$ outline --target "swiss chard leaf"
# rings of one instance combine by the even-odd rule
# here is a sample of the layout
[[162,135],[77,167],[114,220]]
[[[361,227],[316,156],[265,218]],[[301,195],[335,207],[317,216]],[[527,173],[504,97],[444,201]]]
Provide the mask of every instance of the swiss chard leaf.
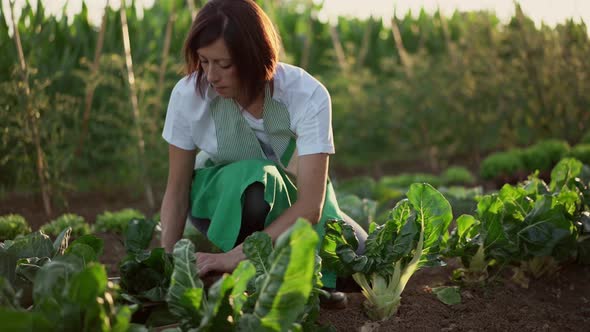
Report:
[[575,239],[572,236],[575,230],[573,223],[569,220],[567,213],[562,205],[553,205],[555,198],[550,196],[544,196],[536,202],[535,206],[529,215],[524,219],[524,226],[518,233],[518,238],[520,242],[521,253],[524,257],[545,256],[552,256],[556,248],[560,245],[568,245],[568,241]]
[[195,308],[195,303],[200,303],[200,299],[196,298],[203,295],[202,291],[191,291],[190,297],[186,298],[185,293],[187,290],[203,288],[203,282],[199,279],[196,264],[196,258],[194,250],[194,246],[190,240],[186,239],[182,239],[176,243],[173,251],[174,263],[174,267],[166,300],[167,300],[170,311],[179,317],[191,320],[193,322],[193,326],[197,326],[202,316],[198,308]]
[[[438,254],[440,251],[440,246],[444,241],[444,237],[453,218],[451,206],[441,193],[436,190],[430,185],[425,183],[421,184],[416,183],[411,185],[407,195],[409,201],[417,214],[417,222],[422,226],[424,241],[422,255],[431,258],[430,254]],[[424,265],[434,260],[425,258],[420,260],[420,265]]]
[[120,264],[121,282],[122,289],[129,294],[140,299],[146,299],[150,301],[163,301],[167,293],[174,267],[170,255],[162,248],[155,248],[152,250],[148,250],[129,254]]
[[128,224],[125,234],[125,247],[128,253],[133,253],[138,252],[144,250],[148,248],[152,239],[155,227],[156,227],[157,223],[156,221],[141,219],[131,219]]
[[315,249],[319,240],[317,235],[309,223],[303,220],[298,220],[292,227],[277,239],[275,248],[270,259],[272,263],[261,289],[258,299],[254,309],[254,314],[261,319],[261,326],[272,329],[279,330],[285,329],[294,323],[304,310],[313,286],[312,281],[314,277],[315,259]]

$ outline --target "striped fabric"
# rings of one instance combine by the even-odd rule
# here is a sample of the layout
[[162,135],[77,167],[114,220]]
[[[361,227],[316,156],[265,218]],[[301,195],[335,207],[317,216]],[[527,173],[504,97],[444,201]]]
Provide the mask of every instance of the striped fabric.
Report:
[[[239,107],[234,100],[217,96],[210,104],[212,117],[215,123],[218,146],[218,152],[214,161],[215,165],[225,164],[248,159],[266,159],[265,155],[255,134],[242,115]],[[265,130],[269,137],[271,147],[279,158],[282,169],[286,169],[295,149],[295,142],[296,136],[290,128],[290,117],[286,106],[271,97],[268,83],[265,88],[265,96],[263,110],[263,121]]]

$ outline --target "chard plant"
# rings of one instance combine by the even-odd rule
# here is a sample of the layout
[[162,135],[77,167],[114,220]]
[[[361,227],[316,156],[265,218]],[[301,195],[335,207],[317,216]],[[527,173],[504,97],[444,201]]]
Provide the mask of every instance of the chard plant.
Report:
[[41,226],[40,230],[46,234],[55,237],[59,235],[62,231],[68,227],[71,227],[71,236],[76,238],[80,236],[90,234],[90,227],[85,221],[83,217],[75,214],[70,213],[66,213],[57,218],[53,220],[49,223]]
[[158,248],[148,249],[153,236],[154,231],[157,225],[155,221],[143,219],[133,219],[127,223],[125,238],[125,246],[127,254],[125,258],[120,262],[119,268],[121,277],[120,281],[120,285],[123,292],[122,297],[128,301],[134,303],[141,305],[147,302],[164,302],[167,294],[173,269],[172,255],[166,253],[163,248]]
[[550,186],[540,179],[537,173],[530,175],[528,180],[515,186],[505,184],[498,193],[483,196],[479,199],[476,216],[464,215],[457,219],[457,226],[450,237],[446,255],[460,257],[464,267],[455,271],[455,276],[467,283],[479,283],[488,279],[487,269],[491,264],[512,265],[515,273],[512,279],[524,287],[528,287],[530,277],[537,278],[554,274],[563,262],[583,254],[583,246],[579,245],[586,206],[584,202],[584,186],[583,166],[580,162],[572,159],[564,159],[552,170]]
[[326,266],[342,275],[351,274],[356,282],[361,286],[362,292],[366,299],[364,303],[365,312],[372,320],[385,320],[396,313],[400,305],[401,295],[411,276],[421,267],[440,265],[439,252],[452,217],[451,205],[438,191],[428,184],[415,184],[411,185],[407,194],[407,198],[399,202],[394,208],[385,224],[377,227],[373,224],[367,240],[364,254],[357,254],[358,242],[351,227],[341,221],[332,221],[328,224],[322,252]]
[[247,238],[244,244],[244,250],[250,259],[241,262],[232,274],[226,274],[207,291],[198,277],[194,252],[194,245],[187,239],[180,240],[174,247],[174,269],[167,298],[170,311],[178,317],[181,326],[175,330],[224,331],[276,331],[301,330],[304,317],[308,317],[306,307],[314,302],[309,300],[319,267],[315,258],[315,251],[318,240],[318,236],[307,221],[298,220],[296,224],[278,238],[274,249],[267,234],[257,233]]
[[18,236],[30,233],[31,229],[24,217],[18,214],[9,214],[7,215],[0,216],[0,241],[11,240]]
[[[58,237],[55,242],[51,242],[48,236],[41,232],[37,232],[0,244],[0,292],[8,297],[0,302],[5,305],[0,310],[0,319],[3,323],[2,327],[9,331],[125,331],[131,329],[130,318],[133,311],[131,307],[115,305],[117,286],[108,281],[105,267],[97,262],[103,247],[102,240],[90,235],[82,236],[68,246],[71,229],[67,228]],[[32,302],[23,307],[19,296],[26,291],[31,291]]]

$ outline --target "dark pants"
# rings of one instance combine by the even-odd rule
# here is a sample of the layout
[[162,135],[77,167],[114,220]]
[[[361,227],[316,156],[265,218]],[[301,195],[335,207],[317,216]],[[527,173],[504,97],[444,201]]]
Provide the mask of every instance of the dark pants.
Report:
[[[242,243],[246,237],[257,231],[263,231],[267,214],[270,210],[270,206],[264,199],[264,185],[259,182],[255,182],[246,188],[244,194],[244,201],[242,213],[241,227],[236,242],[236,246]],[[344,221],[353,228],[359,242],[359,246],[357,252],[359,254],[364,252],[365,241],[367,237],[366,231],[357,223],[349,217],[345,215]],[[210,224],[210,219],[196,218],[190,216],[191,223],[201,232],[206,235]]]

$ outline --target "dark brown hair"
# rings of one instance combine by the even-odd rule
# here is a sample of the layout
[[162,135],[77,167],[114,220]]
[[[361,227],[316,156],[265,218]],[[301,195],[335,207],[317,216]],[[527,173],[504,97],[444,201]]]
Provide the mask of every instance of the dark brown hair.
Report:
[[187,75],[197,75],[196,85],[199,92],[203,97],[206,79],[197,54],[198,49],[209,45],[219,38],[223,38],[228,48],[233,64],[236,68],[240,85],[243,89],[248,101],[252,101],[262,90],[266,82],[270,81],[274,75],[277,62],[280,42],[272,23],[268,17],[258,5],[253,0],[211,0],[200,10],[190,29],[184,45],[184,52]]

